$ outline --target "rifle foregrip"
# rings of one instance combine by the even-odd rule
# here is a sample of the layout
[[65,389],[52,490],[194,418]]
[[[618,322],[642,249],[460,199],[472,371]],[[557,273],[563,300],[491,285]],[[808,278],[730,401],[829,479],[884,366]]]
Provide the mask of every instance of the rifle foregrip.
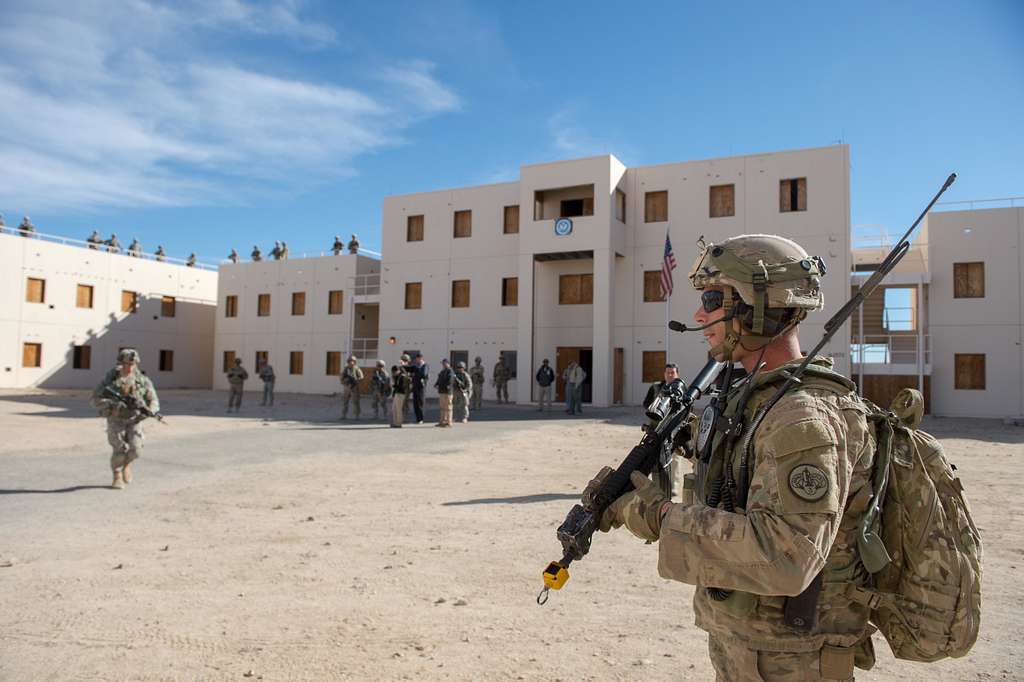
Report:
[[634,447],[629,454],[609,477],[595,497],[595,512],[603,512],[613,501],[632,488],[630,477],[633,471],[639,471],[645,475],[649,475],[659,454],[662,441],[650,433],[641,443]]

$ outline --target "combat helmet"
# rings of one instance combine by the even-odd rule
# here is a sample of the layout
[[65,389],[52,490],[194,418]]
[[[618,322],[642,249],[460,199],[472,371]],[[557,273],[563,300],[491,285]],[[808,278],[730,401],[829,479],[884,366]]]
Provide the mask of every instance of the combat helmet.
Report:
[[118,352],[117,359],[117,364],[123,364],[127,362],[131,362],[137,365],[140,363],[140,356],[137,350],[130,348],[123,348]]
[[381,360],[377,360],[376,362],[376,366],[381,368],[386,367],[386,365],[385,361]]
[[[734,237],[717,244],[698,241],[700,252],[688,276],[693,287],[699,291],[712,286],[723,287],[723,307],[727,316],[736,317],[750,333],[742,335],[762,345],[804,319],[808,312],[821,309],[824,303],[820,285],[821,278],[826,274],[826,267],[821,257],[808,255],[807,251],[792,240],[777,235],[751,234]],[[726,351],[731,352],[739,337],[727,327]]]

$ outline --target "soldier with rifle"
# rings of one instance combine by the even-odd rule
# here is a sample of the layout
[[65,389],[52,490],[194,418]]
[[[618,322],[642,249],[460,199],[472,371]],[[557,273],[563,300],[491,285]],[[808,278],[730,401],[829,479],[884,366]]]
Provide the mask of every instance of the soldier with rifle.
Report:
[[107,431],[108,441],[113,449],[110,464],[113,474],[112,488],[122,489],[133,480],[131,463],[141,455],[143,441],[142,422],[149,417],[163,422],[157,393],[151,381],[139,368],[140,357],[136,349],[124,348],[118,354],[118,364],[106,374],[103,380],[93,392],[92,402],[99,410],[100,415],[107,419]]

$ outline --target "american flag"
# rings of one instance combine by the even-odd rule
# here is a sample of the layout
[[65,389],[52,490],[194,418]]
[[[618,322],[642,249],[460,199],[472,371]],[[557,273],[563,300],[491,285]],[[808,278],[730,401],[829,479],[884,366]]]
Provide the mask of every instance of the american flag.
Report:
[[672,270],[676,269],[677,263],[672,248],[668,232],[666,232],[666,238],[664,252],[663,263],[661,271],[661,289],[663,299],[667,299],[672,294],[673,286]]

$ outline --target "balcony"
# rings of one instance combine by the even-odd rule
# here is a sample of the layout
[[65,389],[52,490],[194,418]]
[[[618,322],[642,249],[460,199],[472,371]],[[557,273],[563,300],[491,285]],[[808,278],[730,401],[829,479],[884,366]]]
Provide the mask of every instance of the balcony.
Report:
[[930,334],[891,334],[889,335],[864,335],[862,339],[855,339],[850,347],[852,370],[855,374],[883,374],[904,375],[931,374],[931,361]]
[[366,274],[356,275],[354,279],[353,290],[353,295],[357,297],[364,296],[374,296],[380,294],[381,275],[378,273]]

